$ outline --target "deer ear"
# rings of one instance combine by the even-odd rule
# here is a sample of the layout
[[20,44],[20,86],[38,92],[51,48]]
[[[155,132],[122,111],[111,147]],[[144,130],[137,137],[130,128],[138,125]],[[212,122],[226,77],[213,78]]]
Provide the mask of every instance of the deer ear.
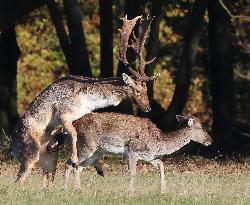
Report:
[[133,86],[134,85],[134,81],[131,77],[124,73],[122,73],[122,78],[125,84],[130,85],[128,86]]
[[190,118],[188,120],[188,126],[190,127],[194,125],[194,119]]

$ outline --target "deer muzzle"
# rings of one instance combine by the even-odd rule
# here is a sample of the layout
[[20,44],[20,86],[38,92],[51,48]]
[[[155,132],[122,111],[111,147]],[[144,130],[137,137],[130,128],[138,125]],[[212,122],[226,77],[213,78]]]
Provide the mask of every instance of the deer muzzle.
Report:
[[145,112],[147,112],[151,111],[151,107],[147,107],[146,109],[145,107]]

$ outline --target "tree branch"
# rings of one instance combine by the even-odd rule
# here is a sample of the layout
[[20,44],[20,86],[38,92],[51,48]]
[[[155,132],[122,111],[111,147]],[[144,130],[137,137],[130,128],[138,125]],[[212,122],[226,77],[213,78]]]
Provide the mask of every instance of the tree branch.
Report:
[[250,71],[247,72],[247,74],[244,74],[240,72],[240,70],[239,66],[235,66],[237,67],[234,69],[234,74],[238,77],[245,80],[250,81]]
[[186,103],[188,97],[189,89],[191,81],[191,75],[193,64],[194,64],[199,45],[199,43],[203,29],[205,12],[207,8],[208,0],[196,0],[193,6],[193,10],[191,16],[190,22],[187,33],[185,37],[185,41],[181,59],[178,73],[177,74],[176,86],[175,88],[174,95],[166,113],[165,114],[163,123],[164,129],[170,130],[174,126],[175,120],[175,115],[182,113]]
[[82,15],[81,10],[76,0],[65,0],[63,1],[64,5],[64,8],[66,16],[69,33],[70,41],[71,45],[72,61],[74,64],[71,71],[70,69],[71,74],[77,75],[92,76],[91,68],[90,64],[89,59],[86,43],[84,32],[82,25]]
[[218,0],[223,9],[224,9],[231,18],[233,20],[239,19],[240,20],[244,22],[250,22],[250,18],[249,16],[239,15],[233,15],[226,5],[224,4],[223,0]]

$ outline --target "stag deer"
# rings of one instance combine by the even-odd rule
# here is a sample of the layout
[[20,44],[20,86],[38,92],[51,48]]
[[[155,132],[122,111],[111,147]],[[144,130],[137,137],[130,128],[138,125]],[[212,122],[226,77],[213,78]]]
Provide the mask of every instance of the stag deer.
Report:
[[[141,56],[149,26],[153,18],[148,17],[143,21],[141,21],[141,15],[129,21],[126,16],[123,19],[123,25],[120,34],[119,53],[118,57],[131,73],[131,77],[125,74],[120,78],[95,79],[76,76],[70,76],[59,79],[50,85],[35,98],[18,122],[14,130],[13,139],[12,154],[21,163],[16,182],[20,183],[24,182],[33,166],[39,159],[42,147],[46,147],[52,136],[52,132],[56,127],[61,126],[69,135],[71,139],[71,159],[73,166],[78,162],[76,144],[77,138],[77,134],[72,124],[73,121],[96,109],[119,104],[123,99],[129,99],[137,105],[143,110],[147,112],[150,108],[147,93],[146,81],[156,80],[157,76],[148,77],[145,73],[145,65],[153,61],[147,61]],[[127,47],[131,47],[139,60],[139,72],[135,71],[134,64],[129,63],[126,58]],[[129,38],[132,34],[134,26],[139,19],[141,23],[139,27],[138,37],[133,36],[131,44],[128,43]]]
[[[90,165],[101,157],[101,155],[106,153],[123,154],[128,157],[129,186],[128,191],[132,192],[134,188],[134,177],[136,173],[136,165],[138,160],[146,161],[152,164],[156,168],[160,168],[161,184],[161,192],[164,192],[166,186],[165,183],[164,166],[162,161],[157,157],[170,154],[178,150],[191,141],[197,142],[207,146],[211,144],[212,140],[208,133],[203,129],[199,119],[190,116],[190,118],[178,115],[176,116],[178,120],[186,121],[187,126],[179,130],[167,133],[164,133],[155,126],[152,122],[145,118],[141,118],[129,115],[114,113],[90,113],[75,121],[73,123],[78,135],[77,146],[79,161],[78,167],[74,169],[75,177],[75,186],[80,187],[80,174],[83,168],[84,167]],[[65,178],[65,187],[67,187],[69,176],[73,167],[70,159],[66,163],[64,176]],[[102,170],[100,166],[98,170]]]

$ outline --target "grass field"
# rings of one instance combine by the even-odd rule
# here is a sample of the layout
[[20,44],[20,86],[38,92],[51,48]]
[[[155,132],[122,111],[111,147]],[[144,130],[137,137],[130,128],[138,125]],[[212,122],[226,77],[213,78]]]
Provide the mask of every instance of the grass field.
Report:
[[67,190],[62,188],[62,164],[59,168],[54,187],[47,190],[42,189],[42,177],[39,170],[35,169],[30,177],[24,187],[18,187],[14,185],[14,180],[17,169],[17,165],[13,165],[2,164],[0,170],[0,204],[145,204],[205,204],[250,204],[250,166],[246,163],[239,163],[227,162],[221,163],[197,158],[187,160],[169,159],[165,162],[166,172],[167,190],[165,194],[159,194],[159,173],[150,166],[143,164],[139,164],[136,182],[135,192],[131,197],[127,192],[127,177],[126,166],[123,161],[115,164],[112,162],[107,162],[103,165],[105,172],[105,177],[99,177],[91,167],[82,174],[82,188],[78,190],[73,189],[72,182]]

